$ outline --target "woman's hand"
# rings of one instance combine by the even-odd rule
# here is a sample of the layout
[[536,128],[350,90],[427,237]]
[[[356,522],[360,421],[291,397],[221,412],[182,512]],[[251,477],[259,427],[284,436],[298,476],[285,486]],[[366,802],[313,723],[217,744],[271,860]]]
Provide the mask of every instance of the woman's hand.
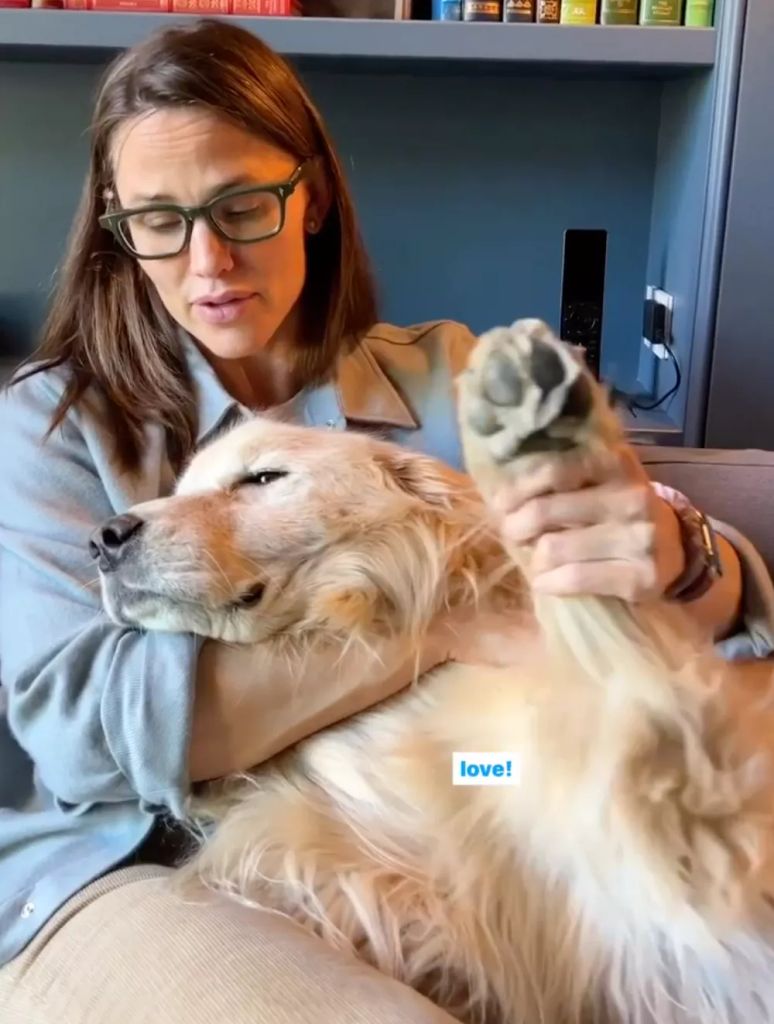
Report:
[[[499,493],[493,501],[506,543],[532,545],[530,583],[536,591],[549,594],[612,596],[631,602],[661,597],[684,570],[685,559],[679,523],[670,505],[657,495],[633,449],[624,444],[611,451],[571,463],[549,462],[540,470]],[[717,538],[723,574],[702,597],[684,605],[699,626],[716,639],[729,633],[739,617],[742,589],[741,567],[735,549],[722,537]]]
[[540,470],[500,493],[495,500],[496,510],[503,515],[502,528],[506,542],[533,545],[530,579],[534,590],[555,594],[589,594],[615,596],[631,602],[661,595],[683,570],[684,557],[678,521],[670,506],[656,495],[644,470],[631,448],[623,444],[617,450],[574,462],[549,462]]

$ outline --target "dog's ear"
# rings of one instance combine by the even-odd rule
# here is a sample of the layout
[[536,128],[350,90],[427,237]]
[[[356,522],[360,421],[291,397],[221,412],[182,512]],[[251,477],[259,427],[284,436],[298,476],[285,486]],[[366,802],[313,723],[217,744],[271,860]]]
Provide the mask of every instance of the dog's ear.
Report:
[[387,449],[380,454],[379,460],[382,466],[392,479],[403,491],[434,507],[446,509],[450,508],[455,494],[458,490],[464,478],[449,467],[438,461],[422,454],[396,447]]

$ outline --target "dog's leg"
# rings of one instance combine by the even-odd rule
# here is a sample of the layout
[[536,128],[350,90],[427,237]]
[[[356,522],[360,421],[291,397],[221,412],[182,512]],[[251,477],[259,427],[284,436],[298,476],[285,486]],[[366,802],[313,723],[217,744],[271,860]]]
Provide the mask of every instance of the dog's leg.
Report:
[[[609,998],[619,1021],[658,1020],[659,1024],[762,1024],[774,1021],[774,964],[770,905],[772,789],[750,770],[761,742],[744,735],[723,691],[725,672],[710,652],[698,650],[680,610],[657,600],[636,607],[613,598],[532,596],[557,692],[534,727],[551,740],[554,761],[539,764],[546,784],[543,817],[562,823],[562,798],[566,801],[564,833],[557,827],[553,862],[571,881],[568,903],[579,923],[609,940]],[[526,319],[482,335],[460,380],[460,424],[467,467],[485,498],[527,474],[540,473],[550,480],[552,464],[569,461],[580,471],[585,459],[604,459],[622,439],[622,430],[603,392],[573,352],[540,321]],[[518,546],[510,551],[529,579],[530,546]]]

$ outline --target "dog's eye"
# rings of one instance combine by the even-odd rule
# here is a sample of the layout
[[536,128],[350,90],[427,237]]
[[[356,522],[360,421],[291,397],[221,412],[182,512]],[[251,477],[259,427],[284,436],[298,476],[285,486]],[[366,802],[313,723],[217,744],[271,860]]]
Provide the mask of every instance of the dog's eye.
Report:
[[249,608],[258,604],[263,596],[265,588],[263,584],[256,584],[240,596],[234,604],[240,608]]
[[287,471],[275,470],[262,470],[246,476],[240,480],[240,485],[255,485],[264,486],[288,475]]

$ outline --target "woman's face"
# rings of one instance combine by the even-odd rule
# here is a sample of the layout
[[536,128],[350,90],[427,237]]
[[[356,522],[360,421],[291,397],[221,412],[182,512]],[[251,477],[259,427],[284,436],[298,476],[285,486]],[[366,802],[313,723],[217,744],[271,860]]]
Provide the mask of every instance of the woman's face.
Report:
[[[217,359],[239,359],[254,355],[274,341],[293,339],[295,312],[306,276],[305,232],[321,219],[306,183],[302,182],[287,200],[283,231],[263,241],[246,244],[230,243],[215,233],[204,217],[195,220],[188,248],[178,256],[138,261],[171,316]],[[287,182],[299,162],[291,155],[204,109],[167,109],[136,117],[118,131],[112,153],[118,202],[122,208],[142,206],[156,201],[188,206],[201,205],[228,188]]]

